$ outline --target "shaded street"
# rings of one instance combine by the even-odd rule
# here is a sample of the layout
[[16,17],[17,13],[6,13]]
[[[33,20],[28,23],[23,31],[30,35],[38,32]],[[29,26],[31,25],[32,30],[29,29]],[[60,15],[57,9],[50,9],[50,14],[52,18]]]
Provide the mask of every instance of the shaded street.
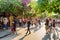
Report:
[[[11,34],[1,39],[0,40],[47,40],[49,37],[49,35],[46,35],[45,28],[45,27],[44,23],[43,23],[41,28],[39,30],[38,26],[36,29],[35,26],[31,26],[31,34],[27,35],[26,34],[26,28],[22,28],[18,27],[17,30],[18,35],[15,35],[11,33]],[[52,40],[53,40],[53,39],[52,38]]]

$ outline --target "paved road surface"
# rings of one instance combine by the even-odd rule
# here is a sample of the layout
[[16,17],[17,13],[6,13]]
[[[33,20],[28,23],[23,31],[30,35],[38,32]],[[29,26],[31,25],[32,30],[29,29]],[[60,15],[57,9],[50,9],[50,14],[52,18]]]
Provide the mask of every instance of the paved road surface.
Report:
[[[17,28],[17,31],[18,35],[16,35],[12,34],[5,37],[1,39],[0,40],[47,40],[49,36],[48,37],[45,33],[47,32],[45,32],[45,28],[44,23],[40,29],[37,27],[38,28],[34,27],[31,27],[31,34],[27,35],[26,34],[26,28]],[[53,40],[53,39],[52,38],[52,40]]]

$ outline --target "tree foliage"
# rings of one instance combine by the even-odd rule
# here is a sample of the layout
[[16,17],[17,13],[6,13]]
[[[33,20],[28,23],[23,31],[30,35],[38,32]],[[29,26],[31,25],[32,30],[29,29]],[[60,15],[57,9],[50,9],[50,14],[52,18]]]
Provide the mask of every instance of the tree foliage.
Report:
[[56,13],[56,12],[60,13],[60,0],[38,0],[38,9],[40,9],[42,13],[43,12],[46,10],[49,12],[53,12],[52,11]]
[[7,12],[14,13],[18,13],[22,12],[22,7],[23,7],[21,2],[20,2],[17,0],[1,0],[0,3],[0,12]]

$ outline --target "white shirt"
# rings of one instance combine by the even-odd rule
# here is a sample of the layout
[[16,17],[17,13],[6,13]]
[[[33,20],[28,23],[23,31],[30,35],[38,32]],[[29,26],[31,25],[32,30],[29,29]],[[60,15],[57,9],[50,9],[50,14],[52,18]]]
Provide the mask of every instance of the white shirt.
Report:
[[4,25],[5,24],[9,23],[8,22],[8,19],[7,18],[3,18]]

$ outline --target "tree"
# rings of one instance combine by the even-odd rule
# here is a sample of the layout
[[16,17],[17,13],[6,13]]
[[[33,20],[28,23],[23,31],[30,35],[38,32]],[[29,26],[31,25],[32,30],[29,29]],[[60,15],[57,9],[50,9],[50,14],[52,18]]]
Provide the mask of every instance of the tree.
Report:
[[23,12],[22,11],[22,3],[17,0],[1,0],[0,3],[0,12],[9,12],[15,14]]
[[49,12],[53,12],[52,11],[56,13],[56,12],[60,13],[60,0],[38,0],[38,9],[40,9],[42,13],[43,12],[46,10]]

